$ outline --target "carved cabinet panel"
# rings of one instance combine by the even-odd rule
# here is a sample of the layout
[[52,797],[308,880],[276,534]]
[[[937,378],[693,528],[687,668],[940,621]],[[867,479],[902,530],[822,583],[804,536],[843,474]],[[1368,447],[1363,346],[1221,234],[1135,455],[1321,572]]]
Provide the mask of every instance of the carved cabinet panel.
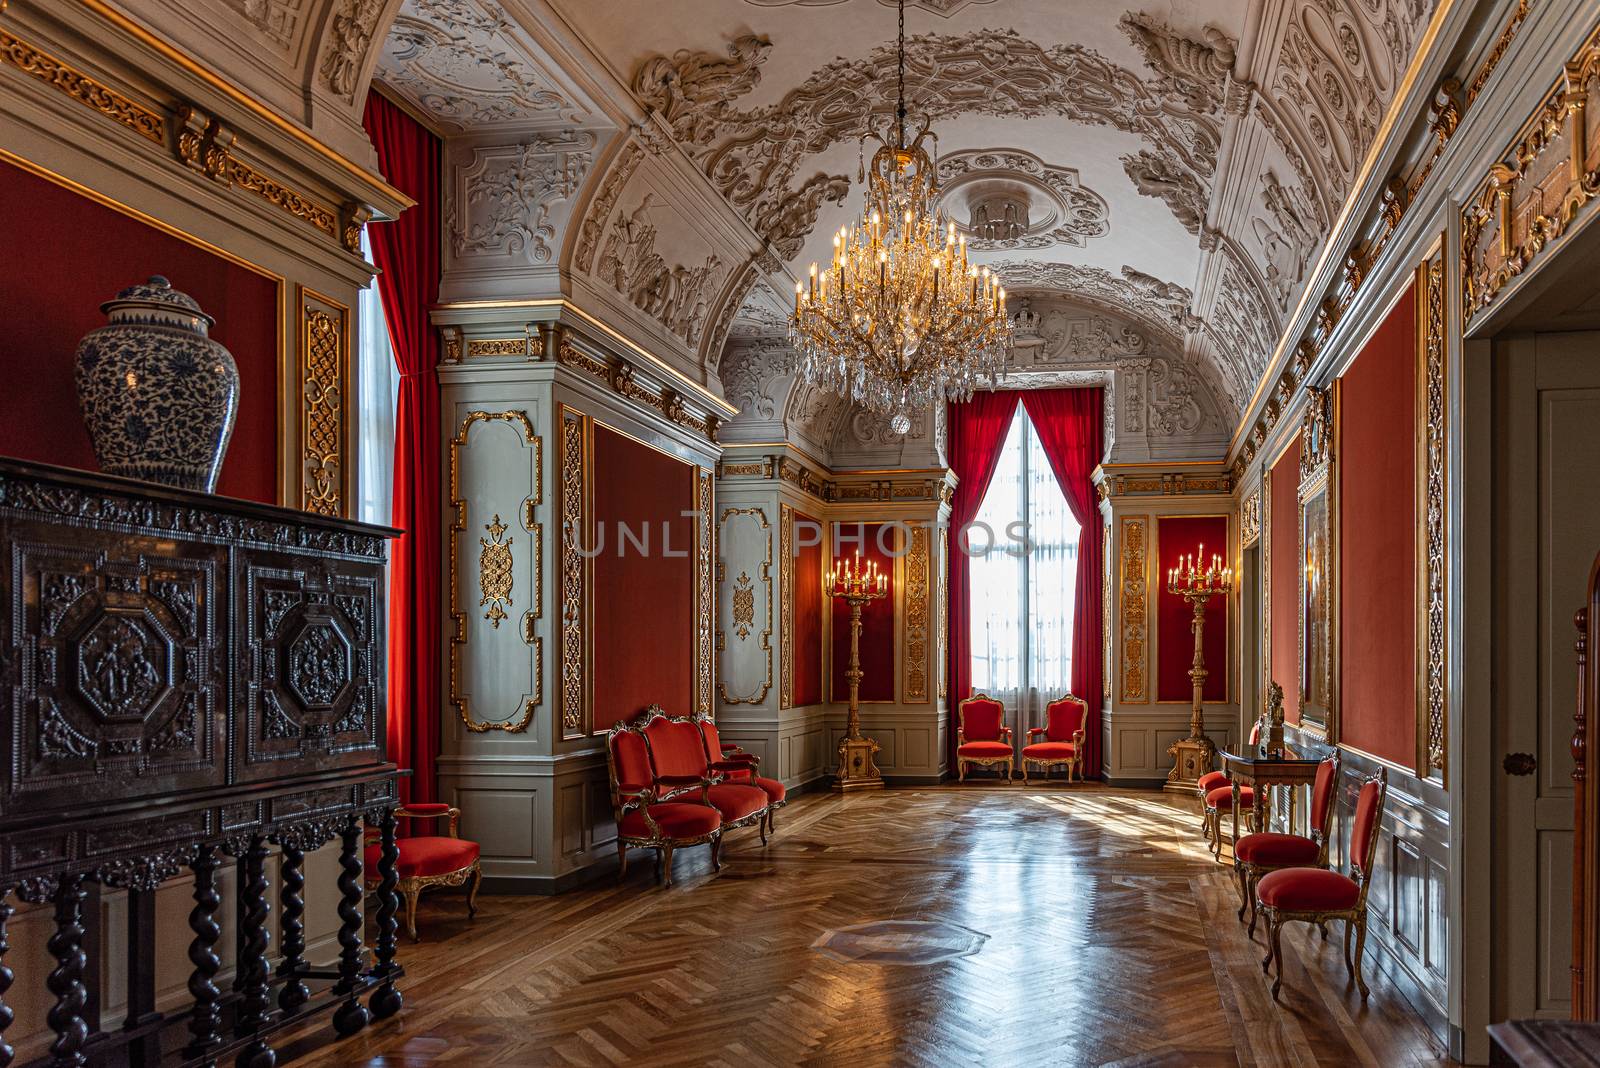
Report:
[[5,726],[13,770],[6,793],[6,806],[65,806],[109,797],[160,793],[204,784],[222,777],[218,722],[226,703],[218,628],[219,599],[225,597],[226,551],[209,545],[172,546],[110,533],[87,533],[69,545],[43,524],[24,521],[12,525],[7,540],[11,593],[2,632],[12,686]]
[[315,767],[370,761],[379,745],[375,709],[383,704],[382,667],[373,661],[383,656],[381,597],[377,576],[346,567],[314,566],[275,554],[248,554],[243,562],[239,579],[246,653],[234,689],[244,711],[245,736],[239,742],[237,774],[241,780],[276,775],[282,761],[291,760]]

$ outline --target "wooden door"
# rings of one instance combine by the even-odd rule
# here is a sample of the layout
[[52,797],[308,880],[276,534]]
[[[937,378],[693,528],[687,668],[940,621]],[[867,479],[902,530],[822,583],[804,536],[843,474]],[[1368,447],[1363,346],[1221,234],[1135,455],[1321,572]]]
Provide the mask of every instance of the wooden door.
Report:
[[1590,566],[1600,543],[1600,497],[1592,489],[1600,462],[1600,333],[1535,334],[1496,342],[1496,497],[1494,538],[1494,759],[1491,783],[1494,817],[1494,1018],[1565,1017],[1572,1012],[1571,971],[1573,796],[1570,744],[1576,667],[1571,617],[1584,600]]

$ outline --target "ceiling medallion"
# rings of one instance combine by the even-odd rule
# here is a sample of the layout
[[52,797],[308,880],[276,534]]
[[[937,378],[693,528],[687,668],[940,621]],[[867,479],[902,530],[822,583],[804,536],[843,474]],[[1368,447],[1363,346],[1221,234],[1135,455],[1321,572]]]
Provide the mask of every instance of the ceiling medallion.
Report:
[[862,214],[835,235],[833,262],[824,271],[811,264],[809,285],[798,283],[788,336],[799,354],[803,380],[848,398],[867,410],[893,414],[889,426],[899,435],[911,429],[911,409],[927,408],[940,398],[966,400],[981,382],[993,383],[1005,364],[1013,333],[998,275],[968,263],[966,238],[937,211],[938,175],[923,142],[935,139],[926,123],[908,145],[906,137],[904,0],[899,0],[899,48],[897,109],[892,134],[869,131],[862,139],[862,156],[869,138],[879,146],[857,178],[866,182]]

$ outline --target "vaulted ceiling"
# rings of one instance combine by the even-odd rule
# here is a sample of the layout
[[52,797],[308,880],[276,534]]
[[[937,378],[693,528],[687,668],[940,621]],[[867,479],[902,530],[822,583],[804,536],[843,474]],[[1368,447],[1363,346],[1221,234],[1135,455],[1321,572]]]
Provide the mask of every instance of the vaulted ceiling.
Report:
[[[1012,207],[1017,225],[974,246],[1018,294],[1047,295],[1122,321],[1204,383],[1205,407],[1231,422],[1256,385],[1313,258],[1336,215],[1431,13],[1432,0],[1168,0],[1134,7],[1074,0],[910,0],[907,87],[911,113],[935,124],[947,212],[962,226]],[[737,264],[706,255],[700,287],[735,292],[723,336],[746,340],[780,335],[786,305],[778,286],[827,254],[830,234],[858,210],[858,141],[894,107],[895,10],[886,0],[544,0],[436,0],[405,0],[378,61],[378,77],[446,129],[468,133],[498,126],[568,137],[568,155],[592,149],[580,131],[610,124],[603,85],[627,92],[669,132],[713,195],[721,198],[766,245],[768,268],[735,281]],[[558,48],[540,12],[563,22]],[[598,173],[569,175],[575,190]],[[645,196],[640,219],[660,205]]]

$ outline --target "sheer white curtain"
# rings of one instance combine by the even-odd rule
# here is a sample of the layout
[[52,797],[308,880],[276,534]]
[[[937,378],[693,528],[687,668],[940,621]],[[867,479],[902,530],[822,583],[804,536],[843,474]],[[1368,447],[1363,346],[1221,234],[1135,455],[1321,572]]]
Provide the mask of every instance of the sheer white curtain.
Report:
[[[359,340],[357,357],[358,499],[357,519],[387,525],[391,523],[397,392],[399,380],[377,285],[375,281],[359,294],[357,311]],[[372,254],[364,228],[360,242],[363,253],[370,263]]]
[[970,530],[973,688],[1003,701],[1018,741],[1024,741],[1027,728],[1042,725],[1045,704],[1070,691],[1072,630],[1079,529],[1023,407],[1019,406],[977,520],[993,532],[992,542],[983,525]]

